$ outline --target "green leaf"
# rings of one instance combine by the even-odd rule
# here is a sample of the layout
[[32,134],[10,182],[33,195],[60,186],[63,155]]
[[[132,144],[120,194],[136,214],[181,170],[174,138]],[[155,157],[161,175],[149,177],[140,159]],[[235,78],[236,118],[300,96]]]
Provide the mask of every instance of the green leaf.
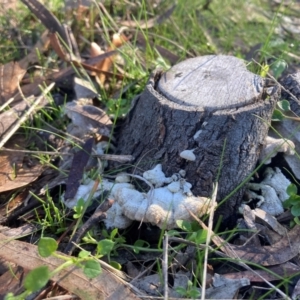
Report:
[[52,253],[56,251],[58,246],[56,241],[52,238],[46,237],[42,237],[39,242],[38,245],[38,251],[40,256],[45,257],[49,257]]
[[287,199],[287,200],[283,202],[283,208],[287,209],[291,207],[292,206],[291,199]]
[[115,244],[113,241],[106,239],[102,239],[104,240],[99,241],[97,245],[97,254],[104,255],[108,254],[112,251]]
[[182,296],[186,296],[187,292],[186,288],[179,286],[180,287],[176,287],[175,290],[178,294]]
[[296,224],[299,225],[300,225],[300,221],[298,217],[296,217],[293,219]]
[[136,241],[133,246],[134,247],[133,250],[135,253],[139,253],[140,252],[140,248],[150,248],[150,244],[147,242],[143,240],[136,240]]
[[264,78],[264,76],[265,78],[269,70],[270,66],[267,64],[265,65],[263,65],[260,72],[260,76]]
[[168,232],[168,236],[172,237],[173,236],[180,236],[181,238],[181,233],[176,230],[169,230]]
[[100,263],[94,260],[89,260],[85,262],[84,266],[83,271],[86,276],[91,279],[96,277],[102,272],[101,268]]
[[294,184],[290,184],[287,188],[287,189],[286,191],[289,196],[296,195],[297,193],[297,186]]
[[277,105],[281,110],[286,111],[290,111],[290,105],[289,101],[285,100],[283,100],[278,102],[277,101]]
[[181,229],[187,232],[191,232],[192,231],[192,227],[191,222],[189,222],[185,220],[177,220],[176,223],[177,226]]
[[287,63],[283,60],[278,60],[274,62],[271,66],[272,72],[273,70],[273,75],[275,78],[279,78],[287,66]]
[[110,239],[113,240],[118,232],[118,228],[116,228],[112,230],[110,234]]
[[275,109],[272,116],[272,121],[282,121],[285,117],[283,113],[278,109]]
[[32,292],[35,292],[42,288],[46,285],[50,278],[50,272],[48,267],[46,266],[40,266],[42,267],[38,267],[29,272],[24,281],[24,287]]
[[207,235],[207,231],[202,229],[192,233],[188,238],[188,240],[194,242],[198,244],[201,244],[205,242],[206,240]]
[[83,211],[84,210],[85,202],[82,198],[80,198],[76,205],[73,209],[73,210],[77,213],[73,214],[73,218],[76,219],[80,218]]
[[191,297],[193,299],[199,299],[201,296],[201,294],[199,290],[196,289],[198,288],[192,288],[189,292],[189,297]]
[[287,202],[285,201],[290,201],[288,202],[292,205],[295,205],[300,203],[300,196],[298,195],[291,195],[288,200],[284,201]]
[[291,211],[292,215],[296,217],[299,217],[300,215],[300,203],[297,204],[292,206]]
[[83,250],[79,252],[78,257],[81,258],[85,258],[89,256],[90,254],[90,252],[85,250]]
[[115,261],[110,261],[110,265],[115,268],[115,269],[120,270],[122,269],[122,265],[119,263]]

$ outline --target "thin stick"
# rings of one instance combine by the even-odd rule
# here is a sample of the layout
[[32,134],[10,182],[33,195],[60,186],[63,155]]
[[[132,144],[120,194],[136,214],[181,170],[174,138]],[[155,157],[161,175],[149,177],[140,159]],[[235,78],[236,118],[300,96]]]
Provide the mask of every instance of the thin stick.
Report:
[[206,284],[207,272],[207,268],[208,254],[209,246],[213,232],[212,230],[213,224],[214,213],[216,205],[216,200],[218,187],[218,183],[217,182],[213,188],[213,193],[211,199],[212,203],[211,204],[211,208],[209,218],[208,230],[205,247],[204,262],[203,271],[202,290],[201,296],[201,300],[205,300]]
[[41,101],[42,101],[46,94],[50,92],[53,87],[54,87],[55,83],[53,83],[49,85],[36,100],[32,105],[22,116],[17,122],[13,129],[0,141],[0,150],[4,145],[12,136],[18,129],[21,125],[22,123],[26,121],[26,120],[30,115],[36,108]]
[[164,300],[168,300],[168,233],[166,232],[164,236],[163,245],[163,259],[162,264],[164,283]]
[[9,99],[0,107],[0,112],[4,110],[10,103],[14,101],[15,98],[14,97]]
[[[1,148],[0,151],[6,152],[23,153],[39,155],[42,154],[46,155],[71,156],[75,154],[71,153],[65,153],[53,151],[39,151],[16,149],[12,149],[4,147]],[[107,160],[116,161],[123,163],[130,162],[134,160],[133,156],[129,155],[123,155],[103,154],[99,155],[95,154],[92,154],[91,156],[99,158],[103,160]]]

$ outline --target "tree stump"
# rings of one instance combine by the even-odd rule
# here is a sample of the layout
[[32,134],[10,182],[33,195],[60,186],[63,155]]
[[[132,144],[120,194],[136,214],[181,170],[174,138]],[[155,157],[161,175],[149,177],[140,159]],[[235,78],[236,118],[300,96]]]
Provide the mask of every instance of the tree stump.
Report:
[[[167,73],[155,72],[148,83],[143,93],[138,97],[120,129],[117,153],[134,155],[135,159],[136,170],[147,170],[159,163],[163,165],[163,170],[168,177],[183,168],[186,172],[186,178],[192,185],[193,195],[211,197],[213,183],[217,181],[219,185],[217,200],[219,202],[227,196],[231,195],[218,211],[225,219],[234,214],[236,208],[241,202],[244,191],[244,187],[239,186],[254,169],[267,133],[273,110],[279,97],[279,88],[275,86],[266,88],[264,79],[248,71],[243,61],[235,57],[210,55],[186,60],[174,66]],[[195,161],[187,160],[181,157],[180,153],[185,150],[192,150],[195,155]],[[238,191],[230,195],[238,186]]]

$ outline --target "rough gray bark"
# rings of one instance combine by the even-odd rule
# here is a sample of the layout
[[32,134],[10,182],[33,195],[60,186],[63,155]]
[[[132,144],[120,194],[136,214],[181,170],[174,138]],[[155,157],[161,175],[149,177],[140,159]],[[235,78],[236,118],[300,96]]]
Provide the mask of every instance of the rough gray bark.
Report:
[[[268,127],[279,92],[278,87],[264,88],[264,80],[246,69],[244,62],[234,57],[222,56],[206,56],[189,59],[173,67],[166,73],[156,72],[147,85],[143,93],[139,96],[121,128],[118,146],[118,153],[134,155],[137,170],[147,170],[158,163],[162,163],[164,172],[169,176],[183,168],[187,173],[186,178],[193,186],[192,190],[195,195],[204,196],[211,196],[213,183],[219,181],[219,190],[217,200],[220,201],[230,194],[254,169],[263,143],[268,131]],[[225,218],[229,217],[240,203],[244,191],[243,186],[230,197],[218,211]],[[195,161],[187,161],[179,156],[181,151],[194,148]]]

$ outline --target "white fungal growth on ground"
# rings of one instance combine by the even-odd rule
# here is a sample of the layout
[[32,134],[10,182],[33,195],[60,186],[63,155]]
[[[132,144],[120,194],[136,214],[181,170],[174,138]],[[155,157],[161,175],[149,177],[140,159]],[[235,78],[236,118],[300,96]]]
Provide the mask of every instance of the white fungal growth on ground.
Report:
[[172,180],[172,178],[167,178],[163,172],[162,170],[162,166],[161,164],[157,164],[152,170],[145,171],[142,176],[156,187],[160,187],[164,185],[165,184],[170,183]]
[[189,161],[195,161],[196,159],[196,157],[194,153],[192,152],[196,149],[191,149],[193,150],[185,150],[183,151],[179,154],[181,158],[183,158]]
[[265,141],[265,144],[261,152],[259,160],[261,163],[264,159],[268,158],[269,159],[265,160],[264,164],[268,164],[272,161],[270,160],[278,154],[276,153],[282,152],[286,154],[287,155],[294,155],[295,153],[295,147],[294,143],[290,140],[284,139],[276,139],[269,136],[268,135]]
[[[108,228],[127,228],[133,220],[151,223],[159,227],[169,229],[177,227],[176,220],[193,220],[190,211],[199,217],[209,212],[211,208],[210,199],[202,197],[196,197],[192,194],[191,189],[192,185],[178,174],[169,178],[162,172],[162,165],[157,165],[154,169],[144,172],[143,177],[156,187],[151,189],[146,193],[138,192],[133,185],[126,182],[121,182],[124,180],[117,176],[118,182],[111,182],[105,179],[99,185],[93,197],[99,196],[103,191],[110,191],[110,197],[115,201],[111,208],[107,211],[105,223]],[[91,179],[88,183],[80,186],[76,195],[73,200],[64,203],[70,208],[74,207],[81,197],[86,202],[95,183]]]
[[282,203],[289,197],[286,191],[287,188],[291,183],[283,174],[280,169],[276,167],[275,170],[271,168],[267,168],[264,174],[264,180],[260,183],[248,183],[248,196],[253,199],[257,199],[261,200],[256,205],[265,211],[274,216],[281,214],[284,211]]

